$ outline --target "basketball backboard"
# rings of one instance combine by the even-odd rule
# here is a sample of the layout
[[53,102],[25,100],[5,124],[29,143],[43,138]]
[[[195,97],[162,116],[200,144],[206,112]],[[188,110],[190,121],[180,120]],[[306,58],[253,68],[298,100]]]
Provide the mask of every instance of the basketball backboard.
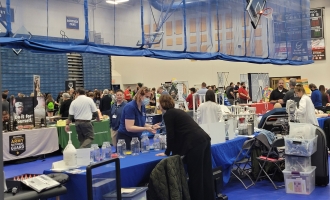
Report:
[[152,48],[150,47],[154,44],[159,44],[162,40],[164,32],[155,32],[153,33],[145,33],[144,36],[144,44],[142,44],[142,40],[138,40],[137,44],[135,45],[139,46],[143,46],[143,45],[148,48]]
[[266,4],[266,0],[246,0],[247,4],[246,10],[248,13],[251,20],[251,23],[254,29],[256,29],[261,17]]

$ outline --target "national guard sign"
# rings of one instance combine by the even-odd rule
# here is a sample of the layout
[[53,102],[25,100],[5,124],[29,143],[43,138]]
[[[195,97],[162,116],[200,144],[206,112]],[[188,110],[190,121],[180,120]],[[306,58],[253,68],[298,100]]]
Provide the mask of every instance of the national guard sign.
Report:
[[25,134],[21,134],[19,135],[15,135],[9,136],[9,144],[10,150],[9,148],[9,153],[13,155],[18,156],[25,152],[26,150],[26,139]]

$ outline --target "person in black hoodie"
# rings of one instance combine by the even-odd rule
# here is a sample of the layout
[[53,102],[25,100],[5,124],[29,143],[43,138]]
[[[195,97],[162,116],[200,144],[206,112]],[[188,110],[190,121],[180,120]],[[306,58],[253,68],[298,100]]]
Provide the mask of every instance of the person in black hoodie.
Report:
[[184,111],[179,109],[174,109],[175,103],[173,99],[170,95],[161,95],[159,101],[161,110],[165,112],[163,117],[166,125],[167,135],[167,148],[165,152],[157,154],[157,156],[164,156],[177,155],[184,156],[184,161],[187,165],[187,169],[189,177],[189,187],[190,195],[192,200],[215,200],[215,194],[213,180],[211,154],[211,145],[210,141],[211,139],[207,133]]
[[99,108],[102,114],[102,115],[106,115],[110,116],[110,112],[112,99],[110,95],[109,94],[109,90],[107,89],[106,88],[103,92],[103,96],[100,102]]

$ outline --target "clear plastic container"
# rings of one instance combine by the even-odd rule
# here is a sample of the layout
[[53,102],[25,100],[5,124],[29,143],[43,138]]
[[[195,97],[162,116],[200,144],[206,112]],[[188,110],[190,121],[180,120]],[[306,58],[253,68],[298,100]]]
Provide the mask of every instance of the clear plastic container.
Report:
[[149,140],[148,135],[143,135],[141,141],[141,153],[148,153],[150,149],[150,144]]
[[153,139],[153,146],[155,151],[159,151],[160,149],[160,134],[155,134],[154,138]]
[[119,139],[117,145],[117,153],[119,158],[125,158],[126,156],[126,145],[125,140],[121,139]]
[[131,141],[131,146],[132,156],[134,156],[139,155],[140,151],[140,143],[137,137],[133,137]]
[[289,171],[306,172],[311,170],[311,157],[307,157],[295,156],[286,155],[285,158],[285,170]]
[[106,154],[105,158],[107,159],[111,159],[112,150],[110,142],[105,142],[106,148],[107,152],[106,150]]
[[312,139],[306,139],[290,138],[290,136],[286,136],[285,138],[284,136],[285,144],[285,154],[289,155],[304,156],[310,156],[317,151],[317,136]]
[[94,162],[99,162],[101,159],[101,155],[100,148],[96,145],[94,148]]
[[316,135],[316,126],[312,125],[314,124],[300,123],[290,123],[289,137],[292,138],[310,139],[314,139]]
[[306,172],[293,172],[285,170],[283,171],[285,183],[286,193],[297,194],[304,194],[308,195],[312,193],[315,187],[315,171],[316,167],[312,166],[310,170]]
[[166,135],[162,134],[161,136],[160,134],[160,140],[159,138],[160,142],[160,148],[161,150],[165,150],[166,148]]
[[103,142],[101,156],[101,160],[106,160],[107,150],[105,142]]

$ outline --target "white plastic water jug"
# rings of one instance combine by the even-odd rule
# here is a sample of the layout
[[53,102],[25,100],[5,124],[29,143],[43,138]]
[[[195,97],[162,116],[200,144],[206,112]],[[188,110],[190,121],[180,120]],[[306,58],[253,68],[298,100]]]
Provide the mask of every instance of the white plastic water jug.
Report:
[[69,138],[68,143],[66,147],[63,152],[63,159],[65,163],[65,165],[69,168],[73,168],[77,167],[77,153],[76,149],[73,145],[71,139],[71,131],[69,131],[68,134],[69,134]]

